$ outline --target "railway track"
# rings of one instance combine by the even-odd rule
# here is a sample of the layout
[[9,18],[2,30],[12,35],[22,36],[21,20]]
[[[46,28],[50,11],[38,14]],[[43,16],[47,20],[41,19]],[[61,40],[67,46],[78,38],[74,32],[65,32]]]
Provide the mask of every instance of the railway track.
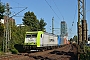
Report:
[[12,54],[7,55],[9,54],[0,56],[0,60],[24,60],[28,58],[28,57],[22,55]]
[[9,60],[77,60],[77,55],[76,57],[77,49],[74,45],[70,44],[70,45],[63,46],[63,47],[51,50],[49,50],[41,52],[42,51],[38,52],[28,53],[23,53],[15,55],[11,55],[9,56],[10,55],[6,56],[0,57],[1,59],[0,60],[6,60],[4,59]]
[[0,56],[0,60],[4,60],[7,59],[8,60],[10,58],[16,57],[18,56],[11,54],[7,54],[9,55],[2,55]]
[[49,50],[44,52],[40,52],[29,54],[30,59],[31,58],[34,58],[35,60],[38,59],[43,60],[43,59],[56,60],[77,60],[77,55],[74,53],[77,53],[77,48],[75,46],[71,45],[67,45],[67,46],[60,48],[52,50]]

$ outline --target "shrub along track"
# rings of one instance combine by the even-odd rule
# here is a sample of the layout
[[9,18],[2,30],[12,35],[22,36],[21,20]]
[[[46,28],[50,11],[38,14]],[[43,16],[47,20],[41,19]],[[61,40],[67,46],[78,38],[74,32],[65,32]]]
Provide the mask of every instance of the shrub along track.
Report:
[[41,52],[27,53],[20,54],[18,55],[13,55],[11,58],[10,56],[6,58],[0,59],[2,60],[6,60],[4,59],[9,60],[77,60],[77,49],[76,45],[70,44],[68,45],[67,45],[63,47],[51,50],[49,50]]

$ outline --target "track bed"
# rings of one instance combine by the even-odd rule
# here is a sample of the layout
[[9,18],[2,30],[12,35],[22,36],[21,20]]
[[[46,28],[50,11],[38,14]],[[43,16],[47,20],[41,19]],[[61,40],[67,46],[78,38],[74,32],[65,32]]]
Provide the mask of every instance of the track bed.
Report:
[[[47,50],[42,52],[41,51],[37,52],[27,53],[23,53],[16,55],[16,58],[15,56],[9,57],[5,60],[77,60],[77,47],[75,45],[69,44],[70,45],[63,46],[63,47],[51,50]],[[6,59],[4,58],[2,59],[0,60],[2,60]]]

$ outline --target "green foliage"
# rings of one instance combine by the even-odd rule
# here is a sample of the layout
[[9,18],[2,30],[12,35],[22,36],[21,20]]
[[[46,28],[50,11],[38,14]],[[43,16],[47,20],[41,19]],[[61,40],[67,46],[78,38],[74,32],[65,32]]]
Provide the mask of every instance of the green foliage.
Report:
[[23,24],[28,26],[32,26],[32,24],[36,21],[36,17],[33,12],[28,11],[28,13],[27,11],[24,15],[23,22]]
[[3,19],[3,15],[5,11],[4,5],[1,3],[0,4],[0,19]]
[[[14,45],[16,44],[20,44],[23,45],[25,38],[25,33],[28,31],[35,31],[40,30],[44,31],[45,30],[44,26],[45,28],[46,24],[44,21],[44,19],[40,18],[42,19],[38,20],[34,13],[29,11],[25,13],[23,19],[22,18],[23,22],[23,24],[26,26],[20,26],[22,25],[18,26],[17,26],[13,24],[12,26],[12,22],[9,21],[9,28],[11,28],[11,39],[9,43],[9,46],[12,52],[13,53],[17,53],[17,50],[14,49]],[[2,42],[4,38],[4,25],[0,23],[0,48],[2,48]],[[4,8],[3,10],[4,6],[2,9],[0,9],[0,20],[2,18],[1,15],[3,16],[4,10]],[[1,8],[1,4],[0,7]]]
[[[4,38],[4,26],[1,22],[0,25],[0,48],[2,48],[2,42]],[[5,15],[3,15],[5,11],[4,5],[1,3],[0,4],[0,20],[4,18],[2,17]]]
[[30,26],[30,30],[31,29],[30,31],[35,31],[38,29],[38,21],[34,13],[29,11],[24,14],[23,23],[25,25]]
[[48,24],[43,21],[45,20],[41,18],[41,20],[39,22],[39,30],[44,31],[46,29],[44,27]]
[[77,37],[76,34],[73,38],[73,41],[77,42]]
[[70,42],[75,42],[73,41],[77,42],[77,36],[75,34],[73,38],[70,38]]
[[0,51],[0,55],[4,55],[4,52]]
[[10,41],[10,47],[11,49],[15,47],[14,46],[15,44],[19,44],[23,45],[25,37],[26,30],[27,32],[30,28],[27,26],[20,26],[16,27],[18,26],[13,26],[12,29],[12,37]]
[[45,28],[46,24],[44,21],[45,20],[41,18],[41,20],[39,21],[36,16],[33,12],[28,11],[28,12],[25,13],[24,16],[22,20],[23,20],[23,24],[29,26],[30,30],[28,31],[35,31],[40,30],[44,31],[45,30],[44,26]]
[[85,50],[88,52],[90,52],[90,46],[86,46],[85,44]]
[[19,52],[15,49],[11,49],[12,54],[18,54]]
[[70,41],[73,41],[72,37],[71,39],[70,37]]
[[0,48],[2,48],[2,42],[4,39],[4,25],[0,23]]
[[87,51],[87,53],[85,54],[81,53],[83,54],[80,54],[80,60],[90,60],[90,46],[85,46],[85,51]]
[[1,22],[0,24],[0,36],[1,38],[4,34],[4,26]]
[[90,60],[90,52],[89,52],[85,54],[80,54],[80,60]]

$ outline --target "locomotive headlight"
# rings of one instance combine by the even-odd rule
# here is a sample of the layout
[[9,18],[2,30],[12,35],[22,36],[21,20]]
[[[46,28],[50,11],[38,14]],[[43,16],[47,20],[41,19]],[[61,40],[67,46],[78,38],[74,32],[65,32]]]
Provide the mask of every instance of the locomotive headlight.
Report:
[[30,40],[30,38],[27,39]]

